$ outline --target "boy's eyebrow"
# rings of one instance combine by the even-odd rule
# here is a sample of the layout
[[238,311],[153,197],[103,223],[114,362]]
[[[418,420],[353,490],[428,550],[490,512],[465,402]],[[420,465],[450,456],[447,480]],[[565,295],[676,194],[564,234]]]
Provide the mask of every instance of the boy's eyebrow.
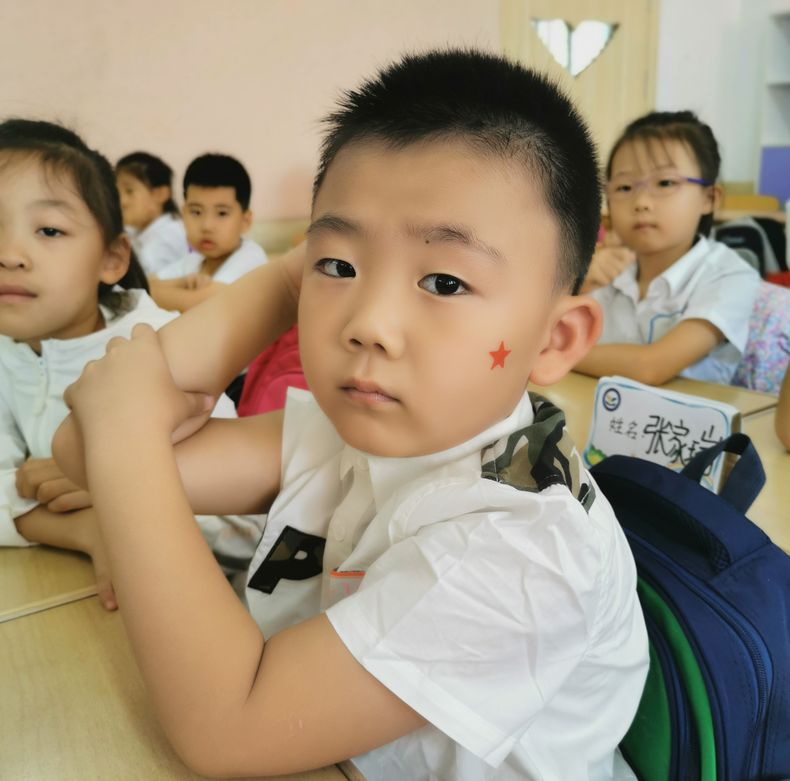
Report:
[[501,251],[478,238],[470,227],[462,224],[439,224],[435,225],[411,225],[407,227],[406,232],[408,236],[429,242],[457,244],[467,247],[482,254],[486,255],[496,263],[503,264],[507,262],[506,258]]
[[[436,225],[408,225],[405,231],[407,236],[427,242],[434,241],[438,243],[452,243],[459,244],[477,251],[488,256],[497,263],[505,263],[506,259],[501,251],[477,238],[473,230],[469,227],[462,224],[438,224]],[[307,234],[312,235],[324,231],[342,235],[368,236],[369,232],[363,224],[337,215],[327,214],[314,221],[308,229]]]
[[313,221],[307,231],[308,236],[321,232],[335,233],[341,235],[355,235],[363,237],[367,236],[369,232],[361,223],[337,215],[327,214]]

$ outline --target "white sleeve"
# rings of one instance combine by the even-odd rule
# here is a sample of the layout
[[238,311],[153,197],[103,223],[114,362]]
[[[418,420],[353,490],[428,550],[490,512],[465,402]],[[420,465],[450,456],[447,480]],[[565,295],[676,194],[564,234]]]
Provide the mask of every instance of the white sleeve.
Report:
[[582,526],[589,521],[580,504],[576,511],[568,501],[535,500],[531,512],[485,511],[426,526],[415,535],[393,545],[369,568],[357,592],[330,607],[326,614],[344,644],[365,669],[441,731],[492,766],[500,763],[580,664],[592,636],[598,598],[600,567],[598,550]]
[[712,275],[696,287],[681,317],[681,321],[691,319],[703,319],[711,323],[721,331],[727,341],[743,354],[747,343],[749,330],[749,321],[759,288],[760,280],[759,274],[745,262],[737,258],[738,262],[727,263],[720,273]]
[[161,266],[158,272],[149,272],[156,273],[158,278],[163,280],[172,279],[179,279],[193,272],[192,264],[189,262],[189,258],[182,258]]
[[0,546],[27,546],[32,544],[17,532],[14,519],[37,507],[37,502],[20,498],[16,489],[16,469],[26,460],[27,450],[24,440],[5,399],[0,395]]
[[155,273],[158,277],[162,270],[181,259],[183,256],[183,248],[178,248],[173,246],[171,241],[167,241],[166,237],[154,237],[143,246],[138,254],[138,258],[147,276]]

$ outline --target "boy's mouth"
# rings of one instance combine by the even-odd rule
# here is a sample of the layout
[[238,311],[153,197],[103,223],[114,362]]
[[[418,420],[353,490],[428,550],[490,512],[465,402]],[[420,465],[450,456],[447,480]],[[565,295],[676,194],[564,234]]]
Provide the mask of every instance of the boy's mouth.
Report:
[[341,388],[352,401],[356,401],[371,405],[376,405],[390,403],[398,403],[398,399],[388,394],[384,389],[372,382],[354,379],[353,378],[342,383]]
[[30,301],[37,296],[22,286],[18,285],[0,285],[0,302],[5,303],[12,303],[20,301]]
[[199,248],[202,249],[212,249],[215,247],[215,243],[213,241],[207,240],[201,240],[199,244]]

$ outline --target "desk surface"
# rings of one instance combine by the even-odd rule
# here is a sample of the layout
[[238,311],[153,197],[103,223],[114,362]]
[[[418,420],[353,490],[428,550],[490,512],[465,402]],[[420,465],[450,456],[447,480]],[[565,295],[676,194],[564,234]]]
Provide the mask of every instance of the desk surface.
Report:
[[96,594],[96,589],[93,569],[88,557],[77,553],[40,546],[25,548],[0,548],[0,623],[15,618]]
[[721,223],[748,217],[773,219],[784,224],[787,216],[784,211],[762,210],[749,210],[723,209],[715,212],[713,220],[717,223]]
[[775,413],[770,413],[747,419],[744,423],[744,433],[750,436],[763,464],[766,475],[766,483],[747,515],[752,520],[766,532],[774,543],[790,554],[790,454],[784,448],[776,436],[774,429]]
[[[2,778],[44,781],[84,781],[88,779],[103,779],[160,781],[166,779],[201,779],[182,763],[168,741],[156,719],[132,655],[119,614],[105,612],[96,596],[0,624],[0,669],[4,670],[0,701]],[[294,781],[346,781],[344,776],[336,766],[286,777]]]

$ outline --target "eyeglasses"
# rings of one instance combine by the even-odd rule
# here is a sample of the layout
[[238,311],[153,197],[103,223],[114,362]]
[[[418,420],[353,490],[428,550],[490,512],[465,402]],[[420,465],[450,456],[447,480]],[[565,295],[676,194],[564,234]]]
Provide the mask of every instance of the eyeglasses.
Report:
[[619,178],[606,183],[605,188],[608,199],[614,201],[623,201],[633,199],[640,187],[644,186],[649,196],[659,198],[668,197],[678,192],[683,184],[690,183],[705,186],[711,186],[709,182],[701,179],[658,173],[648,178],[641,180],[636,180],[625,178]]

